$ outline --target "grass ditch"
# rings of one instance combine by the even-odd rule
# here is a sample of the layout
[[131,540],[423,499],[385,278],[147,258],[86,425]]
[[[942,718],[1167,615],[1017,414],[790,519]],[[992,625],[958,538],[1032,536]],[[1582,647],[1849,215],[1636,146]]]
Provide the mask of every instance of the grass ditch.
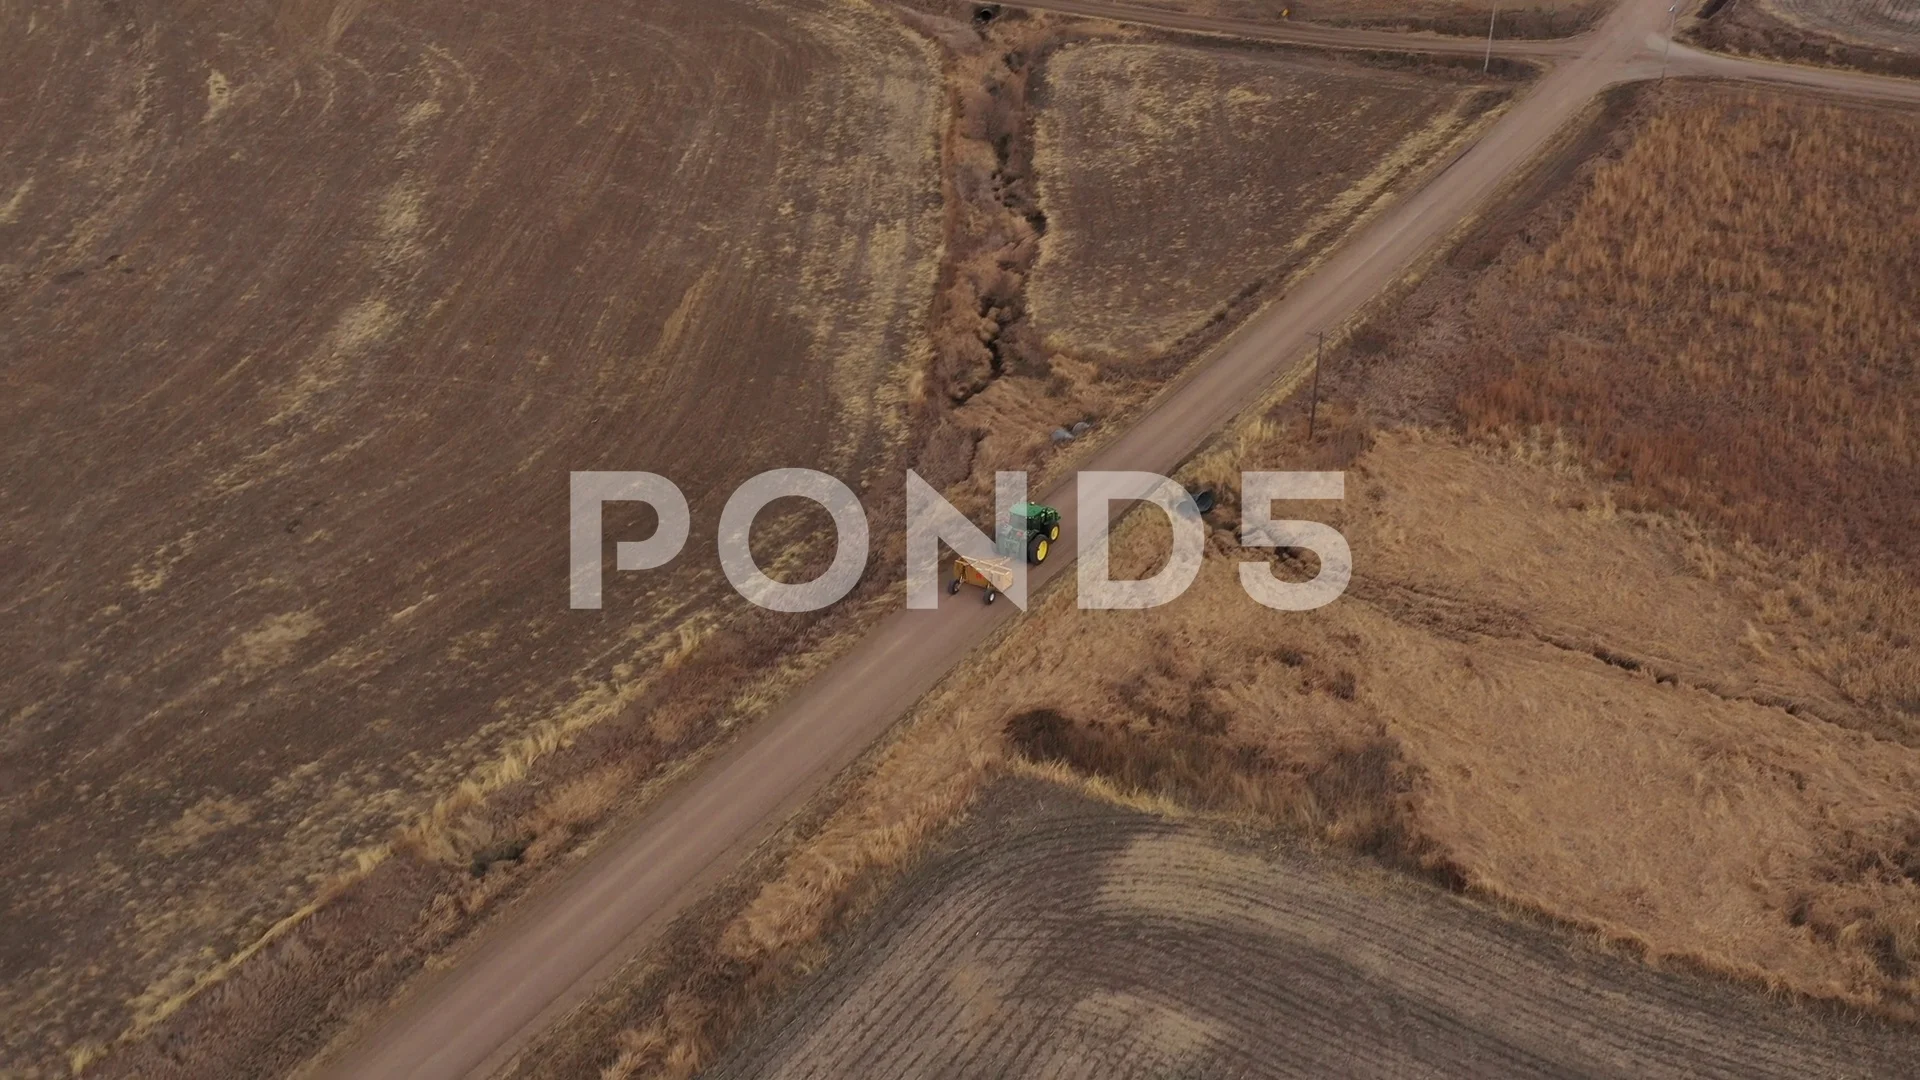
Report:
[[[1418,770],[1407,762],[1396,740],[1380,731],[1351,736],[1308,760],[1288,759],[1259,746],[1223,740],[1224,717],[1199,728],[1152,718],[1146,731],[1132,730],[1118,720],[1074,720],[1045,706],[1016,713],[1005,722],[1008,748],[1029,762],[1099,779],[1119,789],[1206,812],[1262,819],[1298,835],[1319,837],[1356,852],[1428,874],[1454,888],[1461,878],[1439,862],[1414,829],[1408,802],[1418,786]],[[1329,692],[1352,701],[1356,686],[1352,672],[1342,671],[1328,681]]]

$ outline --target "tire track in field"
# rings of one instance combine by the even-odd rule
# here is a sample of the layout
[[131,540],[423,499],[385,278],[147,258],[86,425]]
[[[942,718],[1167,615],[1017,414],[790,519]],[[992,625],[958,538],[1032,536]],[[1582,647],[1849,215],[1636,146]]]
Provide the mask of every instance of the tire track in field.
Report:
[[1012,782],[991,794],[958,836],[889,894],[881,909],[836,949],[836,959],[744,1034],[713,1077],[980,1076],[1572,1076],[1902,1076],[1920,1047],[1916,1034],[1762,997],[1727,984],[1665,972],[1570,943],[1562,935],[1364,864],[1296,851],[1254,851],[1207,830],[1085,801],[1039,784]]

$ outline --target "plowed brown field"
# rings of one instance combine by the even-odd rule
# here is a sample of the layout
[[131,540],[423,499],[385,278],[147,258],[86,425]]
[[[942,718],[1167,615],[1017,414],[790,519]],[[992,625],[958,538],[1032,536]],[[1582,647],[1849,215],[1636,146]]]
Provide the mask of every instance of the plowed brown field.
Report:
[[1283,849],[1255,850],[1197,827],[1085,801],[1032,782],[1015,782],[992,792],[960,834],[903,881],[880,911],[847,938],[834,961],[758,1025],[711,1075],[718,1077],[974,1076],[1005,1075],[1066,1077],[1575,1076],[1704,1077],[1904,1075],[1920,1046],[1916,1035],[1765,1000],[1567,944],[1560,936],[1354,861]]
[[[941,237],[937,144],[946,106],[935,51],[883,11],[843,0],[739,0],[611,6],[297,3],[0,5],[0,491],[8,508],[0,530],[0,813],[12,864],[0,894],[0,1071],[43,1065],[164,1011],[198,978],[308,900],[321,879],[530,733],[574,731],[639,693],[659,658],[698,639],[728,610],[709,545],[721,496],[769,466],[815,466],[856,481],[900,459],[907,372],[920,365]],[[695,506],[695,537],[672,573],[611,575],[604,612],[567,610],[568,470],[649,468],[680,481]],[[647,525],[611,516],[609,533]]]
[[1037,131],[1036,165],[1050,229],[1032,284],[1032,317],[1054,351],[1132,367],[1179,359],[1279,291],[1321,251],[1396,188],[1419,175],[1506,95],[1503,89],[1313,58],[1277,63],[1272,56],[1132,43],[1099,43],[1067,48],[1051,60]]

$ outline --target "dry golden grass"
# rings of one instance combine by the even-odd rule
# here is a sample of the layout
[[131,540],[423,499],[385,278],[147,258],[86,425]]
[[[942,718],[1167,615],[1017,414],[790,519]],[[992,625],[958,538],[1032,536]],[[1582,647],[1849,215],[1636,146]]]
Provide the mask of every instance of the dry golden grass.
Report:
[[1920,117],[1857,107],[1721,93],[1692,96],[1647,119],[1622,157],[1597,171],[1572,220],[1544,250],[1513,267],[1502,302],[1487,293],[1477,348],[1489,352],[1485,382],[1469,388],[1461,405],[1474,431],[1559,428],[1621,481],[1634,503],[1676,506],[1766,544],[1920,566],[1920,442],[1915,436],[1915,358],[1920,346],[1912,299],[1919,294],[1920,190],[1911,181]]
[[822,937],[863,896],[859,887],[900,868],[920,852],[931,837],[964,809],[1003,750],[998,739],[978,725],[936,721],[882,753],[872,774],[842,810],[786,858],[780,870],[723,928],[699,967],[678,979],[651,1022],[620,1034],[617,1054],[602,1072],[603,1077],[654,1076],[689,1077],[712,1061],[736,1028],[784,984],[819,957]]

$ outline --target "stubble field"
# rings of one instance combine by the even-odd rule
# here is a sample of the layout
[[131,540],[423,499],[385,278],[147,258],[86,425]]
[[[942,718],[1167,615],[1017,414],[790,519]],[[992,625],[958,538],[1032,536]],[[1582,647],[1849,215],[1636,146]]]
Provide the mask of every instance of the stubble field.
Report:
[[[1073,44],[1017,17],[984,33],[846,2],[728,2],[580,15],[308,2],[156,18],[109,9],[0,12],[0,89],[28,106],[0,124],[0,335],[8,339],[5,467],[0,808],[18,865],[0,899],[0,1069],[49,1076],[88,1064],[121,1033],[167,1030],[108,1069],[195,1077],[292,1067],[640,784],[776,693],[751,679],[809,640],[809,628],[742,613],[703,553],[724,492],[762,467],[803,464],[891,487],[909,460],[974,495],[995,466],[1044,460],[1055,422],[1116,417],[1467,131],[1499,92],[1462,81],[1140,43]],[[1058,1068],[1108,1072],[1103,1046],[1151,1030],[1169,1068],[1210,1066],[1267,1017],[1223,1004],[1272,986],[1217,981],[1222,940],[1259,939],[1277,964],[1313,952],[1327,986],[1372,978],[1360,998],[1282,997],[1326,1054],[1389,1028],[1443,1032],[1450,1054],[1552,1072],[1566,1048],[1541,1033],[1582,1007],[1615,1018],[1587,1049],[1634,1072],[1681,1044],[1701,1071],[1898,1072],[1912,1033],[1632,967],[1366,868],[1238,846],[1162,819],[1195,815],[1373,855],[1442,886],[1517,906],[1656,962],[1912,1020],[1920,1000],[1920,701],[1910,303],[1919,290],[1908,115],[1715,88],[1673,88],[1619,108],[1577,181],[1496,219],[1331,359],[1321,441],[1304,446],[1295,402],[1249,418],[1188,469],[1226,495],[1196,589],[1163,612],[1079,614],[1066,587],[934,693],[732,907],[707,913],[712,942],[646,966],[518,1066],[522,1075],[692,1073],[797,972],[833,965],[748,1034],[732,1069],[927,1068],[955,1053],[1056,1045]],[[1239,593],[1231,477],[1239,467],[1348,469],[1349,503],[1301,509],[1348,532],[1362,572],[1345,600],[1312,617],[1264,612]],[[673,573],[610,579],[605,613],[564,610],[566,471],[642,467],[676,477],[695,503],[695,537]],[[1565,1006],[1503,1027],[1431,984],[1395,980],[1468,937],[1500,958],[1483,978]],[[987,801],[985,849],[962,840],[889,894],[885,885],[1007,771],[1110,804]],[[1328,918],[1306,944],[1272,910],[1316,911],[1325,886],[1406,937],[1389,959]],[[194,995],[346,876],[367,884],[225,988]],[[927,966],[962,908],[1040,931],[991,938],[975,965]],[[1335,137],[1303,95],[1327,86],[1348,124],[1339,156],[1260,159],[1259,145]],[[1164,192],[1174,177],[1197,197],[1171,214],[1135,214],[1095,193]],[[881,1024],[804,1029],[866,996],[910,1003]],[[1140,521],[1119,536],[1119,567],[1150,570],[1164,538]],[[814,557],[792,517],[757,537],[794,567]],[[1090,920],[1061,917],[1053,882],[1098,911],[1106,945],[1076,948]],[[1103,156],[1098,132],[1147,117],[1135,153]],[[1118,942],[1142,933],[1184,959],[1150,970]],[[428,941],[373,967],[342,941]],[[1171,999],[1199,985],[1219,1008],[1197,1017]],[[1197,168],[1194,146],[1233,150],[1218,173]],[[611,515],[609,533],[644,534],[639,515]],[[1037,1015],[1021,996],[1081,1003]],[[208,1012],[163,1025],[190,997]]]
[[[764,467],[814,465],[858,484],[902,460],[911,372],[925,364],[924,320],[942,245],[938,148],[945,103],[936,51],[881,10],[842,2],[657,4],[585,15],[543,5],[306,3],[265,5],[6,5],[0,21],[0,334],[6,346],[0,583],[0,807],[14,867],[0,891],[0,1070],[49,1076],[162,1015],[342,872],[358,874],[387,854],[395,827],[422,819],[413,853],[457,876],[528,847],[443,832],[464,806],[643,695],[662,667],[708,640],[735,609],[708,551],[721,496]],[[694,505],[695,536],[673,572],[610,576],[604,612],[567,610],[568,471],[647,468],[678,480]],[[713,717],[695,716],[654,749],[711,736]],[[731,645],[750,664],[797,631]],[[609,514],[609,534],[645,535],[633,512]],[[791,540],[770,517],[767,546]]]
[[[733,598],[707,558],[720,499],[742,478],[771,466],[814,465],[867,489],[881,530],[907,462],[967,503],[997,467],[1061,464],[1045,433],[1071,419],[1115,420],[1150,398],[1164,372],[1049,354],[1026,321],[1026,277],[1047,228],[1035,194],[1031,86],[1066,35],[1019,16],[986,27],[837,0],[779,6],[740,1],[592,16],[312,3],[151,19],[142,13],[9,11],[8,70],[29,108],[5,127],[3,319],[23,348],[8,368],[9,627],[1,811],[23,855],[6,903],[5,1065],[23,1073],[212,1076],[291,1068],[364,1019],[414,974],[650,790],[647,784],[772,702],[851,624],[773,619]],[[609,576],[604,612],[565,609],[567,472],[593,468],[661,471],[688,491],[696,526],[686,554],[666,573]],[[1349,224],[1467,131],[1474,112],[1438,134],[1421,124],[1505,92],[1453,74],[1418,77],[1315,65],[1353,104],[1376,74],[1417,121],[1338,158],[1322,196]],[[812,520],[774,514],[756,531],[755,548],[807,577]],[[1165,52],[1166,76],[1217,68],[1208,85],[1232,99],[1234,78],[1296,88],[1228,53],[1205,61]],[[609,507],[607,540],[646,534],[641,513]],[[1306,259],[1341,231],[1324,221],[1290,253]],[[1254,298],[1271,280],[1221,278],[1227,297]]]
[[1352,859],[1254,844],[1198,822],[1176,823],[1027,780],[989,790],[966,826],[914,870],[874,918],[842,944],[834,960],[707,1075],[716,1077],[973,1076],[1126,1077],[1519,1076],[1749,1077],[1759,1075],[1897,1077],[1920,1046],[1920,1036],[1861,1027],[1830,1011],[1799,1011],[1571,945],[1554,933]]

